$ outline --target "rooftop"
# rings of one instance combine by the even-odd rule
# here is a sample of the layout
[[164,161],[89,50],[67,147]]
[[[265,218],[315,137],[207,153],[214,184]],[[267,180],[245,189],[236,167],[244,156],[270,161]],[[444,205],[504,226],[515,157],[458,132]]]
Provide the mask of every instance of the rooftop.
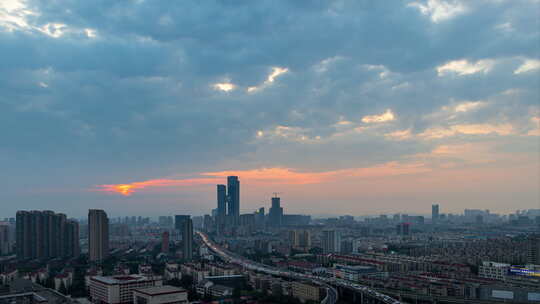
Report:
[[153,296],[169,294],[180,293],[186,292],[186,290],[181,288],[176,287],[167,285],[162,286],[138,289],[135,291],[148,295]]
[[147,281],[154,280],[154,278],[150,278],[145,276],[139,275],[119,275],[115,276],[95,276],[90,279],[107,284],[123,284],[140,281]]

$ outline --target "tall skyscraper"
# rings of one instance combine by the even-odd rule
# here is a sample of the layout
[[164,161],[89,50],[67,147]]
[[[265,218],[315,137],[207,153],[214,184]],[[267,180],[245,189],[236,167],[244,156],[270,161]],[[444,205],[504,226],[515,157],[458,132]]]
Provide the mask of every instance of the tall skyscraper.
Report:
[[182,236],[183,250],[183,256],[184,260],[189,261],[193,260],[193,224],[192,220],[189,218],[183,222]]
[[108,255],[109,251],[109,221],[107,215],[104,210],[90,209],[88,216],[88,235],[89,233],[88,241],[89,249],[88,249],[90,261],[101,261],[105,259]]
[[183,236],[184,222],[190,219],[190,215],[175,215],[175,228],[178,232],[179,234]]
[[323,252],[326,253],[333,253],[340,252],[341,250],[341,235],[339,231],[333,230],[324,230],[322,236],[322,242]]
[[66,227],[65,234],[66,232],[65,244],[65,248],[66,256],[73,256],[75,257],[80,255],[80,247],[79,240],[80,236],[79,225],[77,221],[73,220],[66,220]]
[[51,211],[17,211],[16,233],[17,251],[18,257],[25,259],[46,258],[69,257],[77,256],[79,253],[79,230],[78,223],[67,219],[65,214],[56,214]]
[[239,225],[240,207],[240,182],[237,176],[227,176],[227,196],[228,210],[228,214],[232,220],[233,225]]
[[439,205],[437,204],[433,204],[432,207],[432,222],[437,222],[439,219]]
[[227,212],[226,207],[227,209],[227,193],[226,186],[224,185],[217,185],[217,216],[222,219],[225,218]]
[[271,199],[272,204],[270,209],[269,210],[269,225],[273,226],[278,227],[282,225],[283,213],[283,209],[280,205],[280,198],[276,196]]

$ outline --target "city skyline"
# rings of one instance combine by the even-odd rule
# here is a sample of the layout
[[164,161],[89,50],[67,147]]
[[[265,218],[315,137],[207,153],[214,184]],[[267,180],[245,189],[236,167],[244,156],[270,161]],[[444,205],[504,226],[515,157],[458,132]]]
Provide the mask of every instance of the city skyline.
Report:
[[398,213],[429,214],[432,203],[440,204],[442,213],[460,213],[464,208],[486,209],[503,214],[520,209],[540,208],[540,105],[540,65],[538,1],[516,1],[410,0],[397,3],[352,1],[297,3],[286,1],[218,3],[186,3],[178,6],[141,0],[91,6],[80,2],[4,0],[0,4],[0,100],[0,148],[2,214],[6,217],[14,216],[17,210],[55,210],[81,219],[89,209],[102,209],[114,217],[129,209],[134,215],[205,214],[215,207],[215,187],[229,175],[242,179],[241,213],[253,212],[266,203],[274,191],[282,193],[282,206],[291,213],[330,215],[350,214],[355,216]]
[[[161,222],[166,217],[174,218],[175,225],[175,229],[182,230],[182,226],[184,221],[192,216],[216,216],[223,224],[237,226],[240,222],[240,215],[247,214],[251,214],[258,215],[263,210],[267,208],[268,212],[270,226],[274,225],[281,226],[281,218],[284,214],[285,209],[281,205],[281,197],[279,197],[280,192],[274,192],[268,197],[271,201],[268,207],[267,202],[263,202],[253,208],[249,207],[242,208],[240,204],[241,191],[240,190],[240,179],[236,176],[228,176],[221,180],[212,180],[219,183],[224,180],[227,181],[227,185],[221,184],[214,185],[215,190],[214,202],[210,204],[209,209],[198,212],[186,212],[190,215],[178,215],[178,210],[160,210],[153,214],[144,213],[144,218],[153,218]],[[428,217],[435,221],[439,219],[441,214],[446,215],[462,215],[469,216],[468,213],[481,212],[485,212],[500,215],[509,215],[527,211],[540,210],[540,208],[511,209],[507,212],[499,212],[495,210],[476,208],[473,206],[459,210],[443,209],[441,213],[439,203],[431,202],[429,206],[432,209],[420,210],[419,212],[403,210],[399,211],[391,210],[378,212],[357,214],[347,213],[314,213],[307,211],[298,212],[294,208],[288,211],[299,214],[308,215],[314,218],[328,218],[344,216],[351,216],[354,218],[366,218],[393,215],[391,216],[404,215]],[[140,214],[128,213],[127,218],[142,218]],[[122,218],[127,215],[124,213],[119,214],[112,214],[112,217],[117,219]],[[36,210],[23,210],[19,209],[16,211],[30,212]],[[1,213],[0,218],[8,219],[12,217],[6,215],[3,218]],[[78,216],[67,216],[72,219],[77,219]],[[123,193],[119,190],[120,195],[131,196]],[[96,210],[108,212],[106,207],[105,210]],[[86,220],[83,218],[78,218],[80,220]]]

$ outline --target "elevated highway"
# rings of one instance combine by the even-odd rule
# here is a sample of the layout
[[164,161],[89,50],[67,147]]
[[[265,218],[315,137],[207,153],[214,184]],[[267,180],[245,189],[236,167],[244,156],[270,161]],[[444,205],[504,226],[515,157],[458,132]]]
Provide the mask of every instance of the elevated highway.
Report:
[[369,303],[394,304],[404,304],[404,303],[386,295],[362,285],[344,280],[332,278],[326,278],[308,274],[304,274],[292,271],[280,269],[252,261],[229,251],[216,244],[204,233],[200,231],[195,231],[201,238],[205,245],[224,260],[230,263],[241,266],[246,269],[276,276],[284,277],[296,280],[309,281],[326,288],[327,294],[321,303],[324,304],[335,304],[338,300],[338,293],[335,287],[350,289],[361,294]]

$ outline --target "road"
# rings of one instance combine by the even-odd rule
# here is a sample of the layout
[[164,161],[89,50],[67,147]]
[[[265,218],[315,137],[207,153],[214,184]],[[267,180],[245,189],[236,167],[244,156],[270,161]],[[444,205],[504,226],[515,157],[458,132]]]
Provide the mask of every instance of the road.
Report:
[[351,289],[377,299],[383,303],[388,304],[403,304],[403,303],[391,297],[378,292],[365,286],[350,282],[345,280],[333,278],[325,278],[309,274],[304,274],[287,270],[279,269],[250,260],[222,248],[213,242],[205,233],[199,231],[195,231],[201,238],[205,245],[227,262],[238,265],[250,270],[269,274],[271,275],[285,277],[297,280],[311,281],[316,284],[323,286],[327,289],[327,297],[320,303],[325,304],[335,304],[338,300],[338,295],[337,290],[330,285]]

